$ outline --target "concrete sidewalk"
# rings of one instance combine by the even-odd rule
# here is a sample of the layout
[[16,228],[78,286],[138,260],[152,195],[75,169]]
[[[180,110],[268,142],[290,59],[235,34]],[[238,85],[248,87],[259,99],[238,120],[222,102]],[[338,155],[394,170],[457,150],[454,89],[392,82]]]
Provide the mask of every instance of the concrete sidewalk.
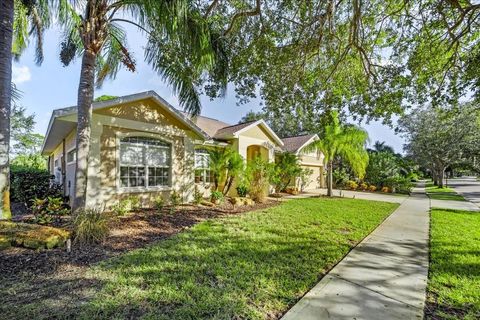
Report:
[[451,209],[456,210],[476,211],[480,211],[480,207],[479,207],[475,204],[467,200],[468,201],[460,201],[442,200],[430,199],[430,207],[433,208]]
[[415,188],[411,196],[369,236],[355,248],[291,309],[284,315],[283,320],[354,319],[382,320],[387,319],[423,319],[423,312],[428,272],[429,201],[425,194],[424,188]]
[[[333,196],[340,197],[360,199],[368,200],[389,202],[396,203],[403,203],[408,197],[408,195],[396,194],[377,193],[346,190],[333,189]],[[306,198],[313,197],[321,195],[327,195],[327,189],[316,189],[314,190],[309,190],[304,193],[297,195],[292,195],[284,197],[284,199],[289,199]]]

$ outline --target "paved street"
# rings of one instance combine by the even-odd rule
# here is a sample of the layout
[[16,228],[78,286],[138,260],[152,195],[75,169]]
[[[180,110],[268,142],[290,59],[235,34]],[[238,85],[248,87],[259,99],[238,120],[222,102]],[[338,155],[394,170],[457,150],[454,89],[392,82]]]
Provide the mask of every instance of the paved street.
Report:
[[456,192],[462,195],[466,199],[480,207],[480,181],[477,181],[475,177],[461,177],[463,178],[449,179],[448,182],[448,186],[454,188]]

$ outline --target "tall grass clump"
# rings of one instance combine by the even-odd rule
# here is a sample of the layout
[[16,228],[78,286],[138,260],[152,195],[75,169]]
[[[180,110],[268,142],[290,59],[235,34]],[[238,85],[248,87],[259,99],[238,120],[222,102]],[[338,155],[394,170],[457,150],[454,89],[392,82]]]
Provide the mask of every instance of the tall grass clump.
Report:
[[76,213],[73,222],[74,238],[74,242],[83,245],[87,245],[91,244],[100,243],[104,241],[107,236],[109,232],[108,221],[108,216],[99,209],[84,209]]

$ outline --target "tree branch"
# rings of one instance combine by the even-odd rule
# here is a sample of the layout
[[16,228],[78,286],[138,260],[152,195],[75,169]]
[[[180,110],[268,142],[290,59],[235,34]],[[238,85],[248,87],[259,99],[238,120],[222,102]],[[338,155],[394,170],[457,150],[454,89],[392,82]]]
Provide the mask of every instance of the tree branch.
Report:
[[229,34],[232,30],[236,21],[237,20],[243,17],[249,17],[259,15],[261,11],[261,0],[256,0],[256,6],[254,10],[246,11],[239,12],[234,15],[229,26],[225,31],[224,34],[225,36]]
[[212,2],[207,9],[206,14],[205,12],[204,18],[207,18],[213,11],[217,6],[219,4],[220,0],[213,0]]

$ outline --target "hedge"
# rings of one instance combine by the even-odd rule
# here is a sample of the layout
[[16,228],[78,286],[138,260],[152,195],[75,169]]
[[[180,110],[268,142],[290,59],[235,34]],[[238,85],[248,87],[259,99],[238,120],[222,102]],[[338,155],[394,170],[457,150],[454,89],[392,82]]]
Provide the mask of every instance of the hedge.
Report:
[[10,175],[10,182],[11,184],[10,189],[12,202],[18,202],[23,203],[29,207],[34,199],[37,198],[43,199],[49,196],[59,197],[63,197],[60,186],[51,186],[50,180],[53,176],[46,170],[28,167],[11,166]]

